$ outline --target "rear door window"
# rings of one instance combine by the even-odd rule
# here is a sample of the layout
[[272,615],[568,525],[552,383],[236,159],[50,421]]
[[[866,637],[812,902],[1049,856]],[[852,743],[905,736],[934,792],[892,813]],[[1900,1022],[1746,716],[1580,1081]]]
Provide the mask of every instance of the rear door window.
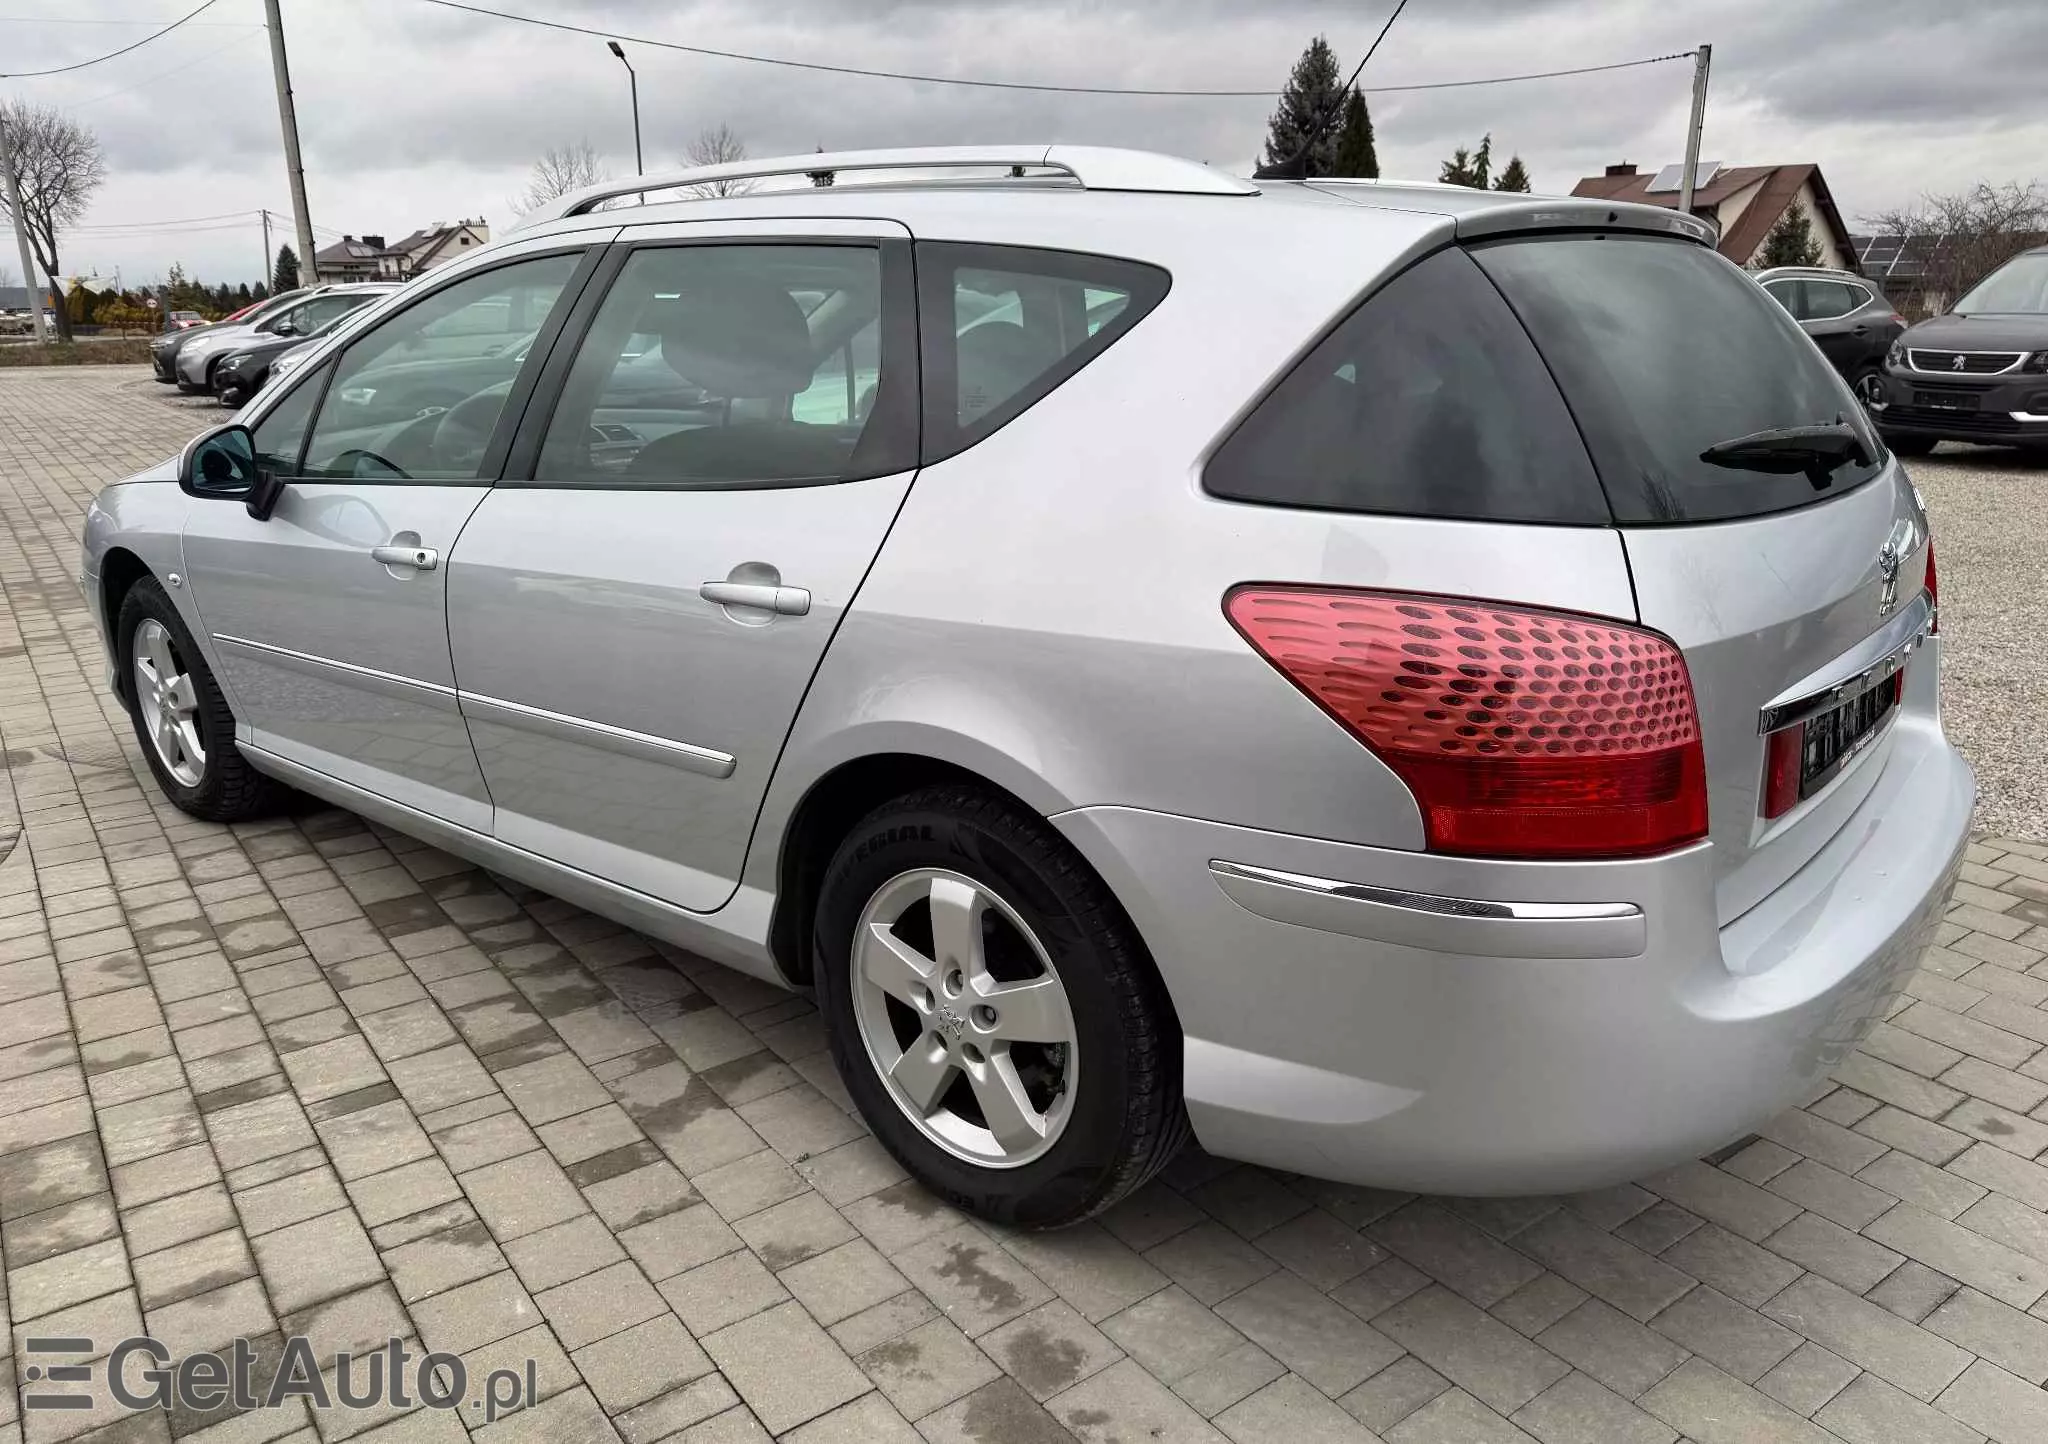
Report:
[[1294,507],[1456,519],[1603,525],[1611,520],[1601,488],[1556,385],[1512,311],[1467,255],[1451,248],[1420,260],[1374,293],[1320,342],[1257,407],[1211,459],[1203,479],[1207,491],[1229,499]]
[[[1854,396],[1789,316],[1734,266],[1697,244],[1675,239],[1607,233],[1508,240],[1472,247],[1472,257],[1497,284],[1549,365],[1587,443],[1617,521],[1629,524],[1703,522],[1754,516],[1799,507],[1840,495],[1877,475],[1884,454]],[[1711,464],[1701,454],[1722,442],[1773,429],[1843,423],[1860,433],[1868,462],[1840,465],[1826,487],[1815,487],[1806,476]]]
[[1048,395],[1126,333],[1167,293],[1168,273],[1147,264],[1100,256],[1027,248],[924,242],[917,246],[925,396],[924,462],[931,463],[972,446]]

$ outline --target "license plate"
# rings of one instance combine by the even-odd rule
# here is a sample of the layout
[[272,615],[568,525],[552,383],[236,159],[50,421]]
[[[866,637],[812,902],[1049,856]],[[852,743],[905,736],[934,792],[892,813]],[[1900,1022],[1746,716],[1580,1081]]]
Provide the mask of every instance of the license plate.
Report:
[[1981,398],[1973,394],[1920,391],[1915,393],[1915,405],[1927,409],[1963,412],[1976,412],[1979,408]]
[[1898,702],[1904,673],[1898,673],[1864,692],[1806,721],[1802,738],[1799,795],[1804,800],[1825,785],[1860,746],[1873,735]]

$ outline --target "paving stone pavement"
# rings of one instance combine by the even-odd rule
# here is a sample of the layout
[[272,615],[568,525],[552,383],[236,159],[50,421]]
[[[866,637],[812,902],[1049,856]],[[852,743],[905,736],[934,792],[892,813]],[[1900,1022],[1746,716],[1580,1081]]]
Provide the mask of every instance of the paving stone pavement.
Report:
[[[2048,1441],[2048,1060],[2048,845],[1988,839],[1976,843],[1936,946],[1887,1021],[1803,1104],[1719,1156],[1591,1195],[1533,1199],[1418,1198],[1270,1173],[1191,1153],[1102,1219],[1058,1235],[1022,1235],[968,1220],[913,1187],[850,1113],[811,1005],[331,809],[230,829],[189,821],[162,801],[102,680],[99,646],[73,580],[81,508],[101,480],[159,457],[216,414],[170,400],[135,369],[0,374],[0,1212],[8,1328],[0,1342],[0,1440],[447,1440],[930,1441],[1386,1441],[1390,1444],[1843,1441]],[[13,1385],[27,1335],[115,1337],[146,1328],[182,1358],[248,1341],[273,1370],[286,1335],[307,1335],[321,1354],[396,1337],[463,1356],[473,1376],[532,1359],[540,1401],[500,1422],[429,1410],[18,1414]]]

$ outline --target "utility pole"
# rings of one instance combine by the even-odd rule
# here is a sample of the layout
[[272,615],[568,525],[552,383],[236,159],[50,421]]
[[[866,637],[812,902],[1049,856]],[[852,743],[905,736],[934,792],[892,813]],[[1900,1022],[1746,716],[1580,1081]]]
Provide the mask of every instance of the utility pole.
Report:
[[49,334],[39,297],[43,286],[35,280],[36,271],[25,218],[11,146],[4,121],[0,121],[0,172],[4,172],[6,193],[15,233],[25,295],[28,301],[36,337],[39,342],[48,342]]
[[267,292],[274,279],[274,253],[271,246],[271,226],[268,208],[260,210],[263,236],[263,267],[259,274],[259,283]]
[[1711,44],[1701,44],[1697,49],[1690,120],[1679,202],[1680,214],[1691,216],[1702,134],[1712,51]]
[[299,254],[302,281],[309,281],[313,273],[313,239],[281,18],[279,0],[265,0],[269,36]]

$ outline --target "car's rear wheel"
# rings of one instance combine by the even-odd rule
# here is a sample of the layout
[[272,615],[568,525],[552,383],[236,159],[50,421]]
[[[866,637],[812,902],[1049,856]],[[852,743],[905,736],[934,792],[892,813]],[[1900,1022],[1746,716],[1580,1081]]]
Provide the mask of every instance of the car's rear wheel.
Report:
[[190,815],[214,822],[238,822],[274,810],[287,795],[286,788],[252,769],[234,745],[234,716],[175,606],[154,578],[143,578],[127,592],[119,609],[116,634],[132,722],[147,763],[171,802]]
[[1001,1222],[1037,1228],[1074,1223],[1109,1206],[1165,1164],[1188,1137],[1179,1084],[1179,1033],[1170,1002],[1128,919],[1101,881],[1053,830],[1006,799],[971,786],[943,786],[912,793],[870,813],[839,846],[822,887],[813,947],[818,988],[840,1074],[875,1134],[913,1176],[948,1202]]
[[1886,393],[1881,370],[1872,366],[1860,372],[1852,382],[1852,389],[1866,410],[1875,414],[1881,412],[1887,403]]
[[1895,436],[1887,435],[1885,439],[1887,446],[1896,454],[1903,456],[1917,457],[1929,455],[1938,443],[1937,439],[1923,436]]

